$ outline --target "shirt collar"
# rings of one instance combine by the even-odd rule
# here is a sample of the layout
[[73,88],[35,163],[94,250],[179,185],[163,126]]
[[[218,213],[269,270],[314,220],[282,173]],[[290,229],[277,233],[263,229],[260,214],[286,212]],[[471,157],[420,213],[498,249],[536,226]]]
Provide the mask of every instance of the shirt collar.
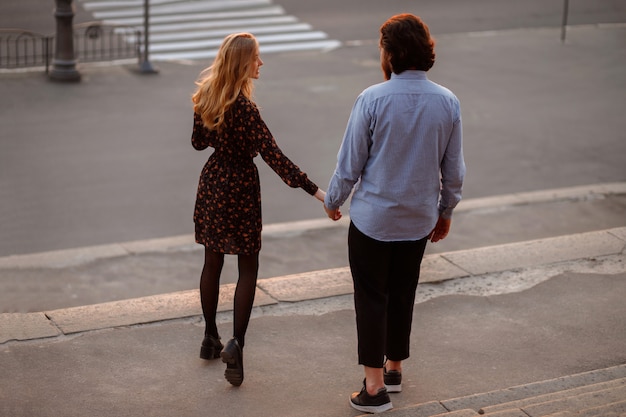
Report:
[[422,80],[426,80],[427,76],[425,71],[417,70],[405,70],[400,74],[392,73],[391,75],[391,79],[397,78],[398,79],[405,79]]

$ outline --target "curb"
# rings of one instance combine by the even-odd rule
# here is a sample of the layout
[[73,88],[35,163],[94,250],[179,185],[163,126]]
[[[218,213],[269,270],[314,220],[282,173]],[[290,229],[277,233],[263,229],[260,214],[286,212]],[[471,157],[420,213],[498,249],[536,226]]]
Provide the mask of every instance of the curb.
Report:
[[[49,268],[60,268],[82,264],[102,259],[146,253],[198,250],[199,246],[195,241],[193,234],[117,243],[20,255],[13,255],[0,257],[0,269]],[[528,192],[514,193],[490,197],[462,200],[455,212],[467,212],[500,209],[506,207],[548,203],[563,201],[583,201],[603,198],[610,195],[626,194],[626,182],[615,182]],[[263,237],[275,237],[300,234],[310,230],[345,227],[349,224],[349,216],[344,215],[340,221],[333,222],[326,218],[271,224],[263,226]]]
[[[440,283],[448,280],[474,278],[516,270],[527,271],[531,268],[543,267],[577,261],[616,256],[623,271],[622,259],[626,248],[626,227],[605,230],[445,253],[424,256],[423,267],[422,283]],[[95,330],[144,324],[169,320],[201,316],[198,290],[190,290],[173,293],[35,313],[0,313],[0,343],[56,337]],[[255,307],[295,303],[352,294],[352,282],[348,267],[344,267],[259,280]],[[231,311],[235,284],[221,285],[218,312]]]
[[[550,411],[544,410],[550,408],[552,401],[557,401],[565,399],[577,399],[576,403],[584,409],[590,409],[584,404],[589,401],[589,396],[596,397],[596,402],[605,402],[600,394],[609,392],[614,395],[622,395],[626,373],[626,365],[615,366],[518,386],[441,401],[433,401],[401,408],[393,410],[393,415],[399,417],[417,416],[450,417],[500,416],[502,417],[528,415],[539,416],[584,415],[574,412],[567,414],[554,414]],[[521,409],[522,406],[527,412],[529,407],[539,408],[537,413],[526,414]],[[598,416],[606,414],[592,413],[584,416]],[[612,404],[610,400],[604,405],[610,408]]]

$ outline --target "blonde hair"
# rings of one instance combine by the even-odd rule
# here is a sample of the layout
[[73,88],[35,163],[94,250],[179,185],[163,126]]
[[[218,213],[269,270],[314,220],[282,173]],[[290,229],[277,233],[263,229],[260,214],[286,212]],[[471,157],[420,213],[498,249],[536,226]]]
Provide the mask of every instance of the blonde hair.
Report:
[[237,33],[226,36],[211,66],[202,71],[199,78],[196,82],[197,88],[191,99],[194,104],[194,111],[200,115],[206,128],[210,130],[221,130],[225,120],[225,114],[241,93],[248,99],[252,98],[254,87],[252,80],[249,75],[250,67],[253,62],[258,51],[258,41],[251,33]]

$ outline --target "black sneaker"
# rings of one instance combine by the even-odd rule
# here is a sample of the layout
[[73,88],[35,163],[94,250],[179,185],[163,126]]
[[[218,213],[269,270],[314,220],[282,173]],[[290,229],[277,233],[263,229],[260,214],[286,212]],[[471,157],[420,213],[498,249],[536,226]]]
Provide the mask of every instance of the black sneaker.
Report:
[[385,367],[384,372],[384,383],[386,388],[389,393],[398,393],[402,391],[402,375],[400,371],[394,370],[387,371]]
[[224,347],[219,338],[210,335],[206,335],[203,340],[200,353],[200,358],[208,360],[213,359],[219,358],[221,352]]
[[369,413],[380,413],[389,410],[393,408],[390,398],[387,392],[386,388],[380,388],[377,394],[372,396],[367,392],[364,379],[363,387],[361,391],[352,394],[350,400],[350,405],[357,410]]

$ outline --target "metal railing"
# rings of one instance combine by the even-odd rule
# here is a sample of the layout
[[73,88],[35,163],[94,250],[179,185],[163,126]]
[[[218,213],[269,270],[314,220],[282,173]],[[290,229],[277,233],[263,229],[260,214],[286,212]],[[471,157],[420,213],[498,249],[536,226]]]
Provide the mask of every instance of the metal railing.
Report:
[[[131,59],[137,58],[140,64],[142,55],[142,31],[133,27],[104,24],[100,22],[87,22],[73,26],[74,51],[76,59],[80,62],[98,62]],[[55,36],[51,35],[44,35],[20,29],[0,29],[0,68],[12,69],[44,66],[47,74],[51,63],[54,58]]]
[[17,29],[0,29],[0,68],[11,69],[38,66],[44,66],[48,68],[52,55],[52,37],[28,31]]
[[74,48],[76,59],[81,62],[95,62],[119,60],[137,58],[141,58],[141,31],[133,27],[114,25],[108,25],[97,22],[88,22],[74,25]]

